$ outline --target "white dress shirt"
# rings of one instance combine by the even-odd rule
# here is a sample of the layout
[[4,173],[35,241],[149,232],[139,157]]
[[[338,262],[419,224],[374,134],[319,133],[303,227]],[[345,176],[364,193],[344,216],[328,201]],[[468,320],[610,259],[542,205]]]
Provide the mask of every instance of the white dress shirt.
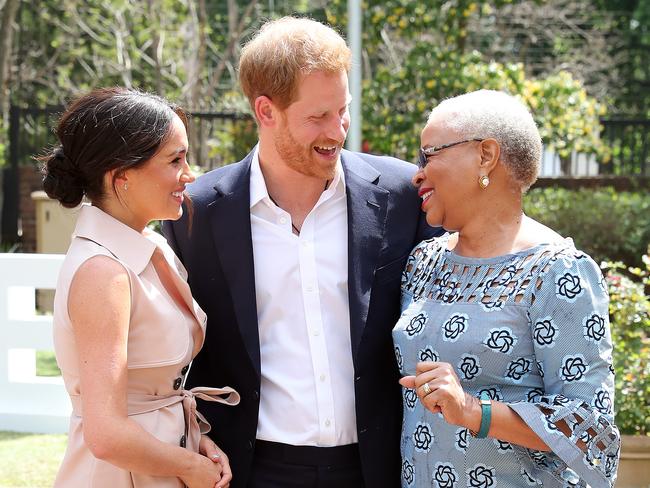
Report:
[[352,359],[348,294],[348,248],[346,191],[343,172],[339,161],[334,178],[304,221],[298,236],[292,233],[291,215],[274,204],[269,196],[256,149],[252,159],[250,185],[250,208],[261,360],[261,385],[259,418],[257,432],[258,439],[295,445],[334,446],[357,442],[354,387],[354,372]]

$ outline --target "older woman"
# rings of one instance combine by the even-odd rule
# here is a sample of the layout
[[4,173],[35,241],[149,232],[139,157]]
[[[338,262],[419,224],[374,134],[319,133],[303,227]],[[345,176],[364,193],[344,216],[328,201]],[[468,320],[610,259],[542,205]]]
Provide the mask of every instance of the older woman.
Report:
[[402,282],[402,314],[393,332],[395,350],[402,375],[405,418],[402,435],[402,485],[447,487],[534,486],[612,486],[615,481],[620,442],[612,411],[614,387],[606,287],[599,269],[590,257],[575,248],[572,242],[522,213],[522,195],[537,178],[541,151],[540,135],[529,112],[519,101],[504,93],[482,90],[446,100],[433,110],[421,135],[420,168],[413,181],[419,190],[428,224],[445,228],[449,235],[420,243],[410,255]]

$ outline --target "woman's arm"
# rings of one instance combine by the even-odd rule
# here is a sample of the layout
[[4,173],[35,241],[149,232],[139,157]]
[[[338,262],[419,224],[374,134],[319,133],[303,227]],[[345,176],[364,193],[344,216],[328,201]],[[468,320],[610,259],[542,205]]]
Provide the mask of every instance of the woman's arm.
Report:
[[[543,387],[531,397],[518,402],[493,402],[492,426],[488,435],[525,447],[552,452],[550,462],[561,460],[584,481],[592,486],[612,486],[616,476],[620,446],[620,435],[613,421],[614,381],[611,359],[612,347],[608,318],[608,301],[606,285],[597,265],[584,253],[568,248],[552,256],[542,267],[540,277],[533,281],[534,299],[528,309],[535,360],[531,368],[543,380]],[[436,391],[424,397],[423,403],[433,412],[441,412],[448,421],[474,430],[478,427],[480,417],[474,400],[463,392],[451,365],[440,363],[422,363],[416,370],[416,375],[400,380],[405,387],[418,387],[417,393],[422,398],[425,383],[430,383],[429,389]]]
[[[478,400],[464,391],[453,368],[449,363],[435,362],[419,362],[416,367],[416,375],[403,377],[400,381],[401,385],[408,388],[415,388],[418,396],[425,407],[433,413],[441,413],[448,423],[466,428],[475,432],[479,432],[482,416],[482,410]],[[522,419],[519,415],[506,404],[496,401],[492,401],[491,412],[491,419],[488,435],[499,440],[519,445],[528,448],[543,451],[549,451],[548,447]],[[432,393],[426,394],[422,387],[427,382]]]
[[68,302],[68,309],[72,324],[79,358],[79,368],[83,418],[83,428],[84,440],[94,456],[124,469],[156,476],[175,476],[191,487],[214,487],[221,474],[221,464],[186,449],[160,441],[127,416],[127,349],[131,302],[129,275],[122,265],[109,257],[97,256],[86,261],[78,270],[71,284]]

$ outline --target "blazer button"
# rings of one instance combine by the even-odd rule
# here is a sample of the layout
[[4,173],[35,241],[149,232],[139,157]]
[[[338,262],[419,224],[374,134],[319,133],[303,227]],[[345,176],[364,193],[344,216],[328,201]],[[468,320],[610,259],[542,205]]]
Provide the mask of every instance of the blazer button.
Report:
[[180,439],[180,447],[185,448],[186,446],[186,436],[184,435],[182,435]]
[[189,365],[187,365],[183,367],[181,371],[182,375],[184,375],[188,372],[189,368]]
[[182,378],[178,377],[180,378],[176,378],[173,384],[173,388],[174,390],[178,390],[181,386],[182,382]]

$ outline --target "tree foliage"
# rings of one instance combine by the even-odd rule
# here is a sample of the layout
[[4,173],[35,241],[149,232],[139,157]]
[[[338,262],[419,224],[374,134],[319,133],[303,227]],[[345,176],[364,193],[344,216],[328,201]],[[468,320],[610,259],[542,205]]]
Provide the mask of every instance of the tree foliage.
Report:
[[[237,87],[236,70],[241,45],[265,19],[292,13],[305,14],[328,21],[345,34],[347,19],[347,0],[277,0],[273,2],[234,0],[43,0],[35,3],[22,0],[0,0],[0,12],[5,13],[9,5],[20,5],[13,25],[13,49],[8,57],[7,84],[13,104],[39,106],[65,103],[74,95],[95,86],[122,85],[157,91],[192,110],[246,111],[249,107]],[[416,139],[429,109],[443,98],[481,87],[502,89],[521,96],[534,112],[546,142],[564,156],[574,150],[606,154],[597,139],[599,115],[603,114],[603,105],[587,95],[575,71],[555,71],[538,76],[512,59],[491,59],[489,45],[500,43],[496,20],[517,8],[519,17],[535,14],[537,4],[564,13],[563,0],[430,0],[364,0],[363,7],[364,135],[372,150],[410,158],[418,144]],[[648,2],[629,0],[624,4],[630,37],[648,43]],[[192,134],[192,146],[205,148],[193,158],[199,161],[214,150],[219,138],[207,145],[210,134]],[[592,5],[602,10],[612,9],[618,2],[611,0],[579,0],[580,5]],[[554,34],[543,42],[557,44],[555,52],[562,52],[563,38]],[[477,31],[492,33],[477,42]],[[641,79],[640,67],[630,75]],[[235,139],[226,135],[222,141]]]
[[[209,111],[242,112],[248,109],[248,103],[238,89],[236,69],[242,44],[264,20],[292,13],[305,13],[309,4],[305,0],[272,2],[233,0],[215,2],[204,0],[47,0],[36,2],[13,0],[0,6],[3,17],[8,4],[18,5],[17,14],[12,24],[12,50],[7,57],[8,97],[14,105],[40,107],[65,104],[73,97],[94,87],[119,85],[157,92],[192,111]],[[190,133],[190,148],[192,161],[205,162],[217,144],[222,144],[224,158],[235,157],[231,152],[238,141],[250,141],[255,129],[243,139],[218,132],[231,130],[228,123],[215,134],[207,132],[214,124],[198,124]],[[6,131],[5,125],[0,123],[0,135]],[[0,152],[3,146],[4,136],[0,142]]]
[[[428,111],[445,98],[482,88],[501,90],[518,96],[529,106],[540,129],[544,143],[562,157],[567,157],[573,150],[599,154],[603,159],[607,158],[606,149],[598,138],[600,117],[605,111],[604,105],[588,95],[579,81],[566,71],[559,71],[543,78],[534,78],[526,75],[525,67],[520,63],[502,63],[488,59],[476,50],[469,51],[467,30],[470,22],[512,2],[508,0],[494,2],[461,0],[424,2],[414,0],[364,1],[364,64],[363,135],[371,151],[391,154],[407,159],[413,159],[419,143],[419,133],[424,125]],[[327,12],[329,22],[345,25],[346,19],[343,0],[331,2]]]

